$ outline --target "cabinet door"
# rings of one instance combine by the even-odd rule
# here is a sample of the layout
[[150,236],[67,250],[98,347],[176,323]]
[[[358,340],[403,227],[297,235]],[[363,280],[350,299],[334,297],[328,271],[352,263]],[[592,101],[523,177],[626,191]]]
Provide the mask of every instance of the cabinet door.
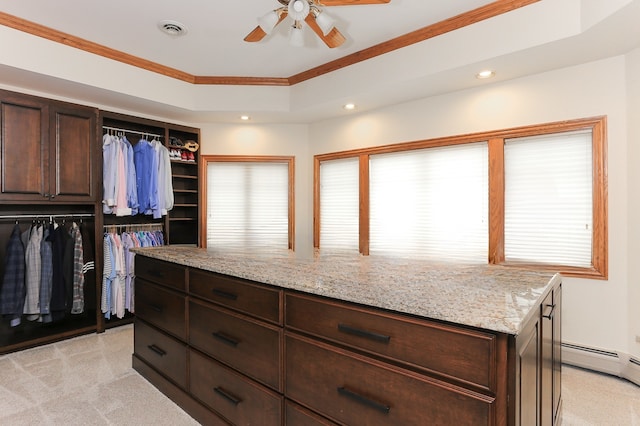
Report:
[[551,292],[541,304],[541,401],[541,425],[549,425],[553,424],[553,359],[554,354],[553,337],[553,322],[555,311],[555,306],[553,302],[553,292]]
[[1,130],[0,137],[1,160],[0,171],[0,199],[10,201],[36,200],[41,201],[48,197],[48,172],[49,166],[48,137],[48,105],[32,97],[12,95],[0,91],[0,126]]
[[554,290],[554,303],[555,307],[554,314],[552,318],[553,338],[553,423],[558,425],[559,419],[559,414],[561,402],[561,369],[562,365],[561,348],[561,328],[562,286],[560,286]]
[[516,388],[517,394],[516,402],[517,404],[517,410],[516,424],[536,426],[540,424],[540,322],[538,313],[531,321],[517,338],[516,344],[517,362],[518,367]]
[[52,153],[51,158],[51,166],[49,171],[50,193],[51,199],[61,201],[95,201],[96,195],[96,178],[93,173],[95,157],[97,111],[95,109],[76,106],[55,105],[51,110],[50,128],[51,140],[50,144]]

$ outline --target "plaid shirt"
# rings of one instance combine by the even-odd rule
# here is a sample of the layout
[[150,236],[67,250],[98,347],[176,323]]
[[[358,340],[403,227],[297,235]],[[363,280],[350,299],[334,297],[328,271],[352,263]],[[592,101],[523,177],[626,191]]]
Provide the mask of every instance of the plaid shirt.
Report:
[[81,314],[84,310],[84,276],[83,267],[84,263],[83,250],[83,242],[80,229],[76,223],[73,223],[71,231],[71,236],[74,242],[74,254],[73,263],[74,267],[73,280],[73,296],[71,312],[73,314]]
[[53,226],[44,229],[43,238],[41,242],[41,272],[40,295],[40,312],[44,323],[53,321],[50,314],[50,303],[52,287],[53,267],[51,234],[53,230]]
[[20,324],[21,317],[25,300],[25,255],[24,246],[21,240],[21,233],[19,225],[16,224],[6,247],[4,280],[0,289],[0,314],[10,316],[12,320],[11,325],[15,326]]

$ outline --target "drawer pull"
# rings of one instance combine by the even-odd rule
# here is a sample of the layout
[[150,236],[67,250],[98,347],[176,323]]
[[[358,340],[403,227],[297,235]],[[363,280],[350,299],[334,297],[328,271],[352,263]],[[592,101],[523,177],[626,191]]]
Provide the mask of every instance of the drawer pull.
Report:
[[548,310],[546,314],[544,313],[543,312],[542,317],[550,320],[554,318],[553,317],[556,305],[554,304],[550,305],[546,304],[544,308]]
[[213,337],[226,344],[235,347],[237,347],[240,342],[240,341],[235,339],[232,337],[225,334],[221,332],[212,332]]
[[348,325],[342,324],[338,324],[338,330],[342,332],[358,336],[363,337],[376,341],[384,343],[389,343],[391,337],[383,334],[377,333],[356,328]]
[[221,387],[218,387],[214,388],[214,392],[215,392],[227,400],[235,405],[237,405],[242,402],[242,399],[241,399],[222,388]]
[[375,409],[385,414],[389,414],[390,410],[390,407],[384,404],[370,399],[348,389],[344,387],[338,387],[337,390],[340,395],[347,397],[362,404]]
[[147,270],[149,271],[145,271],[150,275],[159,278],[164,278],[164,274],[161,272],[157,270]]
[[232,293],[217,289],[213,288],[215,289],[212,289],[212,293],[217,296],[232,300],[237,300],[238,296],[237,294]]
[[162,313],[163,309],[162,307],[157,305],[151,304],[149,304],[149,307],[154,311],[158,313]]
[[165,356],[166,354],[166,352],[157,346],[152,344],[153,345],[149,345],[148,348],[155,353],[160,356]]

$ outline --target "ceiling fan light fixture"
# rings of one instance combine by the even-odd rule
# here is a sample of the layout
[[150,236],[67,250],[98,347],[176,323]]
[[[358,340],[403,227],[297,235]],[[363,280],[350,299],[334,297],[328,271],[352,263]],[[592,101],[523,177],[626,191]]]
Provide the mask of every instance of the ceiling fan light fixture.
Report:
[[278,10],[273,10],[264,15],[258,19],[258,25],[266,34],[270,34],[278,22],[280,17]]
[[310,3],[306,0],[291,0],[288,5],[288,13],[290,17],[296,21],[303,21],[307,17],[310,12]]
[[304,47],[304,38],[303,27],[301,22],[296,20],[290,29],[289,38],[289,45],[296,47]]
[[335,20],[326,13],[318,8],[313,8],[312,12],[315,18],[315,20],[319,27],[322,31],[325,36],[329,34],[329,32],[333,29],[335,25]]

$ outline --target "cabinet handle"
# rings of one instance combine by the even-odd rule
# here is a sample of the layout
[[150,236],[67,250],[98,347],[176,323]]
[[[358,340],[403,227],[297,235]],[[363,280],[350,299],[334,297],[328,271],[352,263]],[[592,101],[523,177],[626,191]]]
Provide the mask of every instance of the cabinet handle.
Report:
[[237,300],[238,296],[237,294],[232,293],[217,289],[213,288],[215,289],[212,289],[212,293],[217,296],[232,300]]
[[232,337],[225,334],[221,332],[212,332],[213,337],[226,344],[235,347],[237,347],[240,342],[240,341],[235,339]]
[[149,304],[149,307],[154,311],[158,313],[162,313],[163,309],[162,307],[157,305],[151,304]]
[[555,304],[549,305],[547,305],[549,304],[545,305],[545,309],[548,309],[548,313],[547,314],[543,313],[542,316],[542,317],[550,320],[554,318],[553,317],[556,305]]
[[222,388],[221,387],[218,387],[214,388],[214,392],[215,392],[227,400],[235,405],[237,405],[242,402],[242,399],[241,399]]
[[362,404],[375,409],[385,414],[389,414],[390,410],[389,406],[379,402],[370,399],[359,394],[344,387],[338,387],[337,390],[340,395],[349,398]]
[[164,274],[162,272],[155,270],[150,270],[146,271],[148,274],[158,278],[164,278]]
[[166,352],[157,346],[153,344],[148,346],[149,349],[161,357],[166,355]]
[[386,335],[357,328],[344,324],[338,324],[338,330],[342,332],[358,336],[363,337],[376,341],[384,343],[389,343],[391,337]]

